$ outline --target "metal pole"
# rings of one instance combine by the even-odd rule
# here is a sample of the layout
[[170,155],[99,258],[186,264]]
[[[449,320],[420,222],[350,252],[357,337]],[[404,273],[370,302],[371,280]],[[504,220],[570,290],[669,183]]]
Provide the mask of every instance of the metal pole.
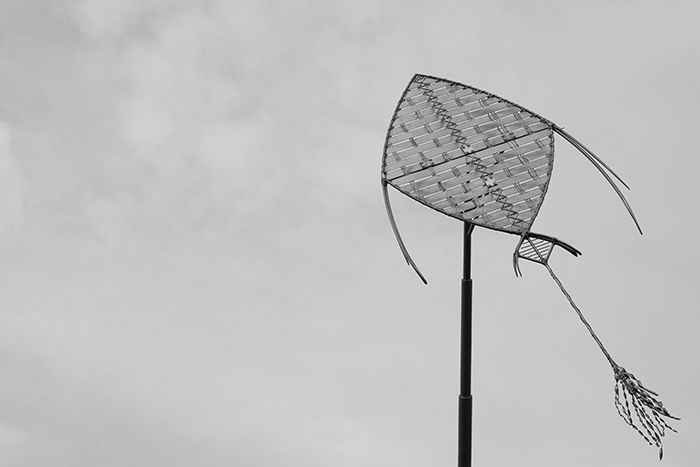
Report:
[[461,286],[461,327],[460,372],[459,413],[458,424],[458,467],[471,467],[472,447],[472,405],[471,382],[472,318],[472,290],[471,267],[471,235],[474,228],[472,223],[464,222],[463,276]]

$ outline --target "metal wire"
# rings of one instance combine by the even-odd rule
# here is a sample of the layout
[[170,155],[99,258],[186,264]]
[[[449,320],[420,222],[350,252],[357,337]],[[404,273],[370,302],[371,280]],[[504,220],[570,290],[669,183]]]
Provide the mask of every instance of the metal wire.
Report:
[[[658,394],[646,388],[633,374],[628,372],[614,361],[600,339],[593,330],[581,311],[538,249],[533,246],[534,251],[539,257],[540,261],[546,268],[585,326],[613,369],[616,383],[614,388],[615,396],[614,402],[618,413],[628,425],[635,429],[649,444],[659,448],[659,458],[663,459],[663,448],[662,439],[667,428],[676,432],[662,417],[680,420],[680,418],[671,415],[658,398]],[[527,241],[532,243],[528,237]],[[622,394],[622,401],[619,399]]]

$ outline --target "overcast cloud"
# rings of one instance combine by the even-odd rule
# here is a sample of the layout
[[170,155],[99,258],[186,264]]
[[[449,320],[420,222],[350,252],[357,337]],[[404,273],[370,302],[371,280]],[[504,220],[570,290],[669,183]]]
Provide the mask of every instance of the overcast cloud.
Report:
[[[0,465],[11,467],[169,466],[436,466],[456,463],[461,225],[392,192],[396,217],[409,249],[431,284],[425,288],[404,263],[386,219],[379,186],[379,168],[385,131],[400,93],[416,71],[482,87],[524,105],[562,125],[610,164],[632,187],[629,198],[646,233],[640,237],[605,180],[573,149],[558,139],[554,176],[533,231],[557,236],[584,251],[579,260],[558,253],[551,262],[615,358],[661,394],[670,411],[684,418],[665,442],[665,467],[694,465],[700,454],[699,352],[696,289],[699,279],[697,174],[700,166],[694,145],[699,121],[700,4],[696,2],[452,2],[97,0],[59,2],[7,0],[0,5]],[[544,269],[525,265],[523,278],[515,279],[509,262],[517,237],[477,229],[474,235],[474,464],[532,466],[657,465],[656,453],[615,414],[610,368]]]

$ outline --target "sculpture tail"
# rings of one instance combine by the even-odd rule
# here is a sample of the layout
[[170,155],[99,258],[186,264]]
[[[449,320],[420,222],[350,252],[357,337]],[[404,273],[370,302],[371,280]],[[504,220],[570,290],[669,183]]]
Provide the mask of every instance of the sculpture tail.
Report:
[[[536,234],[524,234],[514,254],[514,263],[518,274],[517,259],[522,258],[544,265],[587,329],[612,367],[615,378],[615,405],[618,412],[625,422],[634,429],[650,444],[659,448],[659,458],[663,459],[663,448],[662,439],[667,429],[677,431],[670,426],[663,417],[677,420],[681,419],[670,414],[658,398],[658,394],[644,387],[638,379],[614,361],[574,301],[548,263],[549,258],[554,245],[563,245],[557,239]],[[569,246],[569,251],[576,256],[581,253]]]

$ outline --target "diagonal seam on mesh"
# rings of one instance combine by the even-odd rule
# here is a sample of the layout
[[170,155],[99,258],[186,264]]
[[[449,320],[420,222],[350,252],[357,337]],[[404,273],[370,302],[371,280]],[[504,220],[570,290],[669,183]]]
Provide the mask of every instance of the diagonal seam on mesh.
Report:
[[[448,114],[443,105],[424,79],[421,76],[418,80],[418,87],[426,97],[432,108],[445,127],[451,131],[451,135],[457,144],[461,147],[467,162],[473,164],[480,178],[488,187],[488,192],[494,196],[494,200],[501,204],[503,210],[507,212],[506,216],[514,226],[526,222],[519,217],[519,212],[515,209],[513,204],[509,202],[507,197],[502,194],[502,190],[499,186],[492,187],[488,181],[493,175],[475,154],[480,151],[467,153],[463,147],[466,143],[466,139]],[[490,222],[483,214],[481,216],[488,225]],[[505,142],[509,142],[518,138],[513,138]]]

